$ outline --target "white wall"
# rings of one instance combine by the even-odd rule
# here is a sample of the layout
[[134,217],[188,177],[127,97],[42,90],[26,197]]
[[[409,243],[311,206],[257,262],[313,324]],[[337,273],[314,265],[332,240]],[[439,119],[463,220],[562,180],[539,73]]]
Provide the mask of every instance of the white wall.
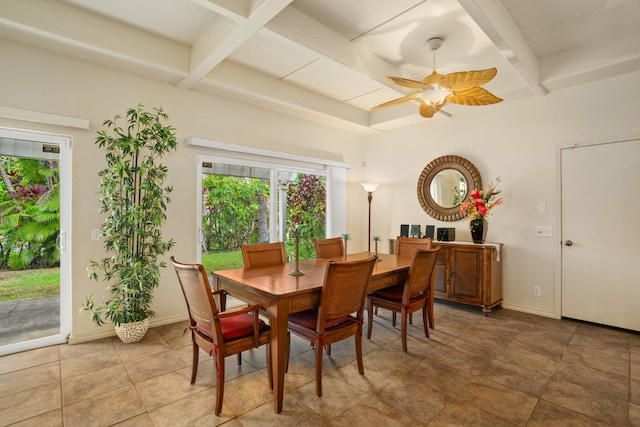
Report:
[[[224,99],[184,90],[111,69],[0,40],[3,62],[0,72],[0,105],[8,107],[87,119],[92,123],[89,131],[52,126],[0,118],[0,126],[14,128],[39,130],[72,136],[72,278],[71,289],[72,299],[71,342],[79,342],[113,334],[113,328],[93,326],[88,314],[79,312],[82,302],[89,294],[104,295],[105,283],[88,282],[86,270],[90,260],[104,257],[101,241],[91,241],[91,229],[99,228],[102,219],[98,214],[98,170],[104,167],[103,155],[94,145],[96,134],[105,119],[111,119],[116,114],[124,115],[127,109],[141,102],[148,107],[163,106],[177,132],[179,148],[166,159],[169,170],[168,184],[173,185],[172,201],[168,209],[165,235],[177,241],[172,254],[183,260],[195,259],[196,219],[196,156],[206,150],[185,145],[184,138],[192,136],[341,161],[358,166],[362,161],[362,137]],[[154,309],[158,315],[151,326],[186,318],[186,309],[173,271],[167,267],[155,297]],[[365,207],[360,167],[349,170],[348,200],[356,200],[348,206],[349,219],[347,226],[357,242],[363,241],[361,215]]]
[[[640,73],[623,76],[605,82],[557,92],[543,97],[488,106],[449,108],[456,115],[450,119],[439,116],[408,128],[372,136],[362,137],[227,100],[177,88],[111,69],[0,40],[3,62],[0,72],[0,105],[17,108],[88,119],[92,129],[85,131],[0,118],[0,126],[53,132],[73,136],[72,153],[72,341],[77,342],[113,334],[112,328],[95,328],[88,315],[77,313],[82,301],[90,293],[100,294],[105,285],[88,282],[86,272],[89,260],[101,258],[104,253],[100,242],[90,241],[90,229],[99,227],[96,173],[104,164],[100,151],[92,144],[103,121],[141,102],[149,107],[162,105],[170,118],[180,142],[178,151],[167,159],[174,191],[168,213],[166,235],[178,241],[173,254],[182,259],[195,258],[196,157],[200,149],[184,145],[184,138],[192,136],[350,162],[348,197],[348,230],[353,239],[349,245],[350,252],[366,249],[367,211],[366,194],[358,183],[367,181],[381,184],[374,194],[372,209],[372,234],[383,238],[382,251],[388,238],[397,236],[400,223],[455,227],[458,240],[470,240],[466,222],[442,223],[429,218],[418,203],[416,188],[419,173],[432,159],[445,154],[459,155],[472,161],[479,170],[485,183],[500,175],[505,203],[495,210],[489,229],[488,241],[504,243],[503,276],[505,306],[546,315],[553,314],[554,271],[559,240],[558,230],[554,229],[554,239],[534,238],[535,225],[556,225],[559,213],[557,202],[556,145],[566,142],[638,132]],[[156,296],[154,308],[159,316],[152,325],[186,317],[186,313],[173,272],[167,268]],[[538,215],[535,210],[538,201],[546,202],[546,215]],[[542,287],[542,298],[533,298],[533,285]],[[603,226],[613,217],[597,216]]]
[[[636,132],[640,129],[640,73],[633,73],[598,83],[556,92],[540,98],[520,100],[483,107],[455,107],[455,115],[449,119],[441,115],[415,126],[367,138],[365,155],[370,181],[381,183],[373,197],[372,234],[379,234],[384,241],[397,235],[401,224],[429,224],[439,227],[456,227],[456,240],[471,241],[467,220],[444,222],[433,220],[422,209],[417,198],[417,182],[422,169],[434,158],[449,154],[462,156],[475,164],[481,174],[484,188],[489,181],[501,176],[504,204],[493,211],[487,237],[488,242],[503,242],[503,286],[504,306],[549,316],[553,315],[555,290],[554,274],[560,242],[560,231],[556,228],[559,212],[557,188],[556,152],[558,144]],[[594,194],[593,206],[596,210],[594,218],[601,231],[608,221],[615,220],[615,213],[600,209],[607,203]],[[554,238],[534,237],[536,225],[553,225]],[[546,212],[543,216],[537,213],[537,201],[546,202]],[[533,297],[533,286],[541,286],[542,297]]]

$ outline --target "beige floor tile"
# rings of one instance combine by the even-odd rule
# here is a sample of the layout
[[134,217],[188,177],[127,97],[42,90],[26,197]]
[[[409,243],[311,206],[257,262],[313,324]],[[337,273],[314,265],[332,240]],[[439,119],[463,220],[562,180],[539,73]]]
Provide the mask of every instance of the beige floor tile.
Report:
[[412,425],[571,426],[640,426],[640,335],[570,320],[558,320],[499,308],[486,317],[478,308],[436,302],[436,328],[426,340],[420,321],[408,327],[409,353],[402,353],[399,325],[393,328],[389,311],[382,310],[375,317],[372,340],[363,339],[365,376],[358,374],[353,338],[334,344],[332,357],[324,355],[323,398],[315,396],[315,358],[309,343],[293,335],[289,371],[285,376],[285,394],[282,414],[273,412],[273,395],[268,386],[265,347],[242,353],[243,364],[238,367],[235,356],[227,357],[225,365],[225,395],[222,415],[214,416],[216,372],[214,360],[201,350],[196,385],[190,385],[192,350],[189,334],[183,335],[187,321],[152,328],[141,343],[124,344],[114,337],[71,346],[61,345],[0,357],[0,425],[33,426],[86,426],[157,427],[162,425],[206,427],[222,425],[226,427],[315,425],[330,426]]
[[93,372],[73,377],[62,381],[63,401],[65,405],[69,405],[75,402],[90,398],[122,388],[132,384],[132,382],[124,366],[121,364],[97,370]]
[[5,426],[20,421],[44,414],[57,409],[61,408],[61,392],[59,383],[51,383],[42,386],[12,394],[0,398],[0,426]]
[[461,405],[454,402],[450,402],[444,408],[427,426],[432,427],[469,426],[479,427],[483,426],[490,427],[514,427],[517,425],[500,418],[495,415],[475,407],[471,407],[467,405]]
[[[149,415],[153,423],[153,427],[188,427],[192,426],[198,421],[214,413],[215,407],[215,389],[207,389],[179,400],[174,401],[164,406],[149,411]],[[213,426],[221,424],[229,420],[231,417],[215,417],[219,422],[210,425]]]
[[60,360],[60,346],[52,346],[18,353],[4,356],[0,356],[0,374],[3,374],[53,362],[56,362]]
[[60,369],[59,362],[54,362],[7,373],[0,376],[0,397],[21,392],[27,390],[52,384],[58,386],[60,383]]
[[375,397],[369,397],[341,415],[330,421],[328,425],[332,427],[355,427],[360,426],[367,427],[371,425],[390,427],[402,427],[412,425],[416,425],[416,422],[402,412],[397,409],[393,402],[385,402]]
[[181,369],[191,365],[191,363],[187,364],[179,355],[176,351],[171,350],[163,353],[152,354],[146,357],[123,361],[132,381],[136,383],[157,376],[173,371]]
[[[423,379],[418,377],[407,376],[399,378],[383,388],[376,396],[381,400],[393,404],[394,408],[409,417],[415,422],[420,422],[425,423],[431,420],[444,408],[451,398],[444,393],[431,388]],[[422,398],[416,400],[416,396],[421,396]]]
[[596,389],[580,385],[567,381],[561,381],[552,379],[542,396],[544,400],[585,415],[606,423],[617,426],[626,424],[628,408],[627,396],[622,397],[618,393],[614,396]]
[[65,406],[64,411],[64,423],[65,427],[106,427],[129,419],[142,414],[145,412],[145,408],[133,385],[128,386]]
[[21,421],[11,425],[11,427],[63,427],[63,420],[62,409],[60,408],[55,410]]
[[[237,426],[248,427],[296,427],[301,426],[316,427],[326,426],[326,424],[320,416],[310,408],[288,394],[285,399],[281,414],[275,414],[273,410],[273,405],[271,401],[243,414],[236,419],[238,423]],[[230,424],[230,427],[235,426],[235,424]]]
[[135,386],[144,405],[149,411],[197,393],[212,388],[215,383],[215,379],[211,378],[207,379],[205,375],[199,376],[194,385],[190,385],[191,372],[191,368],[186,368],[181,370],[175,371],[148,379],[138,383]]
[[468,385],[458,394],[454,400],[455,403],[471,406],[481,409],[509,422],[519,425],[523,425],[531,414],[538,400],[537,398],[509,387],[490,381],[484,381],[480,382],[473,382]]
[[541,400],[537,405],[532,414],[527,424],[527,427],[547,427],[551,426],[558,427],[581,427],[585,426],[600,427],[611,427],[611,425],[568,409],[543,400]]
[[98,370],[119,365],[122,363],[122,362],[115,348],[106,346],[104,350],[92,352],[81,356],[65,359],[60,362],[61,366],[62,379],[69,379],[74,377],[92,373]]
[[628,373],[623,376],[613,374],[586,366],[572,363],[560,362],[552,378],[553,380],[562,381],[567,381],[608,394],[613,396],[618,395],[626,397],[628,393],[628,388],[629,384]]
[[294,398],[299,400],[319,415],[326,421],[335,418],[355,406],[363,400],[367,398],[367,394],[331,376],[324,377],[322,386],[323,390],[322,397],[316,396],[316,386],[315,381],[309,383],[291,392],[291,394]]

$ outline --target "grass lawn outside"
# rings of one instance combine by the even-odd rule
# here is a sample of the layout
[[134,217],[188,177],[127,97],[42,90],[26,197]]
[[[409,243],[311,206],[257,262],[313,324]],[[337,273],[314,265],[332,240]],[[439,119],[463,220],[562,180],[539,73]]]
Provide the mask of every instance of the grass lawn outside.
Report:
[[60,291],[60,269],[56,266],[55,268],[20,270],[6,270],[0,271],[0,301],[4,301],[58,295]]
[[[59,295],[60,289],[60,268],[55,268],[20,270],[4,270],[0,271],[0,301],[5,301]],[[239,250],[230,252],[206,253],[202,255],[202,261],[208,274],[219,269],[220,270],[239,268],[243,267],[242,252]]]
[[202,263],[204,266],[207,273],[212,273],[213,271],[229,269],[242,268],[244,264],[243,263],[242,254],[241,250],[230,252],[202,253]]

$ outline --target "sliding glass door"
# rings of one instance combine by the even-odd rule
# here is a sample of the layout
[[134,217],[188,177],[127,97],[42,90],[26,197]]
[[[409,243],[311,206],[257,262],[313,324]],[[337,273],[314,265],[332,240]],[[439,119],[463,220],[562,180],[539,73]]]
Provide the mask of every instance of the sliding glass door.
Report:
[[68,245],[69,215],[69,138],[52,135],[0,129],[0,229],[0,355],[65,342],[69,333],[69,249]]
[[288,256],[292,258],[294,249],[290,236],[293,227],[298,227],[302,234],[300,253],[302,259],[314,257],[313,238],[324,238],[326,234],[326,176],[322,170],[266,162],[234,159],[203,155],[198,158],[199,179],[199,232],[198,251],[200,260],[209,271],[242,266],[240,247],[244,244],[284,241]]

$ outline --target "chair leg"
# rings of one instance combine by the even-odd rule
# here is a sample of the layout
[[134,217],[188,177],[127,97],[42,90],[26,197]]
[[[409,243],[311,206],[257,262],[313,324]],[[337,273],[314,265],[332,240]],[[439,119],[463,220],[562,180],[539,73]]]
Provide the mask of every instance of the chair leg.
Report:
[[429,298],[427,303],[428,305],[428,313],[429,325],[431,329],[435,329],[434,309],[433,300],[432,298]]
[[407,325],[408,315],[407,310],[403,308],[401,312],[401,328],[402,342],[403,352],[407,353],[408,352],[407,347]]
[[[367,325],[367,339],[371,339],[372,330],[373,322],[373,309],[374,311],[373,304],[371,298],[367,298],[367,320],[368,318]],[[377,311],[377,307],[375,307],[376,309]]]
[[193,346],[192,367],[191,385],[192,384],[194,384],[196,379],[198,367],[199,355],[199,347],[195,341],[194,340],[192,344]]
[[410,313],[409,316],[409,324],[412,325],[413,323],[412,321],[413,317],[413,315],[412,317],[413,313]]
[[[269,342],[266,346],[265,344],[267,355],[266,353],[267,359],[267,366],[268,378],[270,390],[274,391],[273,390],[273,379],[272,364],[271,349],[270,344]],[[288,356],[287,358],[287,369],[288,367]]]
[[392,312],[392,326],[395,327],[396,325],[396,312],[394,312],[396,311]]
[[285,373],[289,372],[288,371],[290,354],[291,340],[291,333],[289,332],[287,332],[287,338],[288,342],[287,347],[287,351],[285,354]]
[[355,336],[356,351],[356,355],[358,367],[360,375],[364,375],[363,359],[362,342],[362,334],[358,332]]
[[225,363],[225,359],[220,353],[214,358],[216,359],[217,373],[216,394],[216,398],[215,415],[219,415],[221,412],[222,405],[224,393],[224,385]]
[[240,366],[242,365],[242,360],[241,353],[237,353],[237,365]]
[[428,339],[429,337],[428,318],[428,307],[426,303],[422,310],[423,318],[423,326],[425,333],[425,335]]
[[323,351],[323,345],[320,341],[316,343],[315,350],[316,379],[316,393],[318,397],[322,397],[322,373]]
[[331,344],[328,344],[326,347],[326,352],[328,356],[331,356]]

